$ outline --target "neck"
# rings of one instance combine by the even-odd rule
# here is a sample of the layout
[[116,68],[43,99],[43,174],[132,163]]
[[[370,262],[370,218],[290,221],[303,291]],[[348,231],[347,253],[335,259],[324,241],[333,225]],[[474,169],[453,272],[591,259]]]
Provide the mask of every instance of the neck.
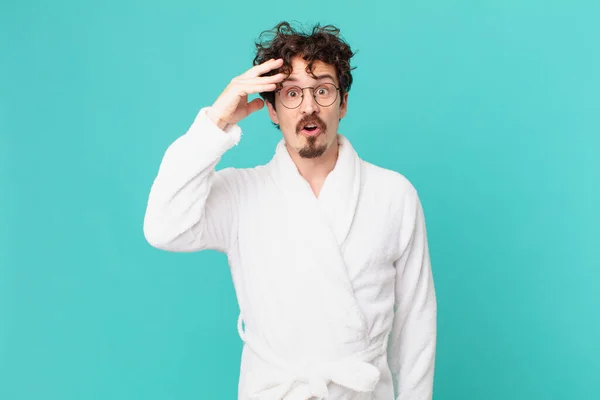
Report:
[[339,143],[337,137],[322,156],[312,159],[302,158],[296,151],[288,149],[288,151],[300,174],[309,184],[312,188],[314,193],[318,196],[319,191],[327,176],[335,167],[338,157]]

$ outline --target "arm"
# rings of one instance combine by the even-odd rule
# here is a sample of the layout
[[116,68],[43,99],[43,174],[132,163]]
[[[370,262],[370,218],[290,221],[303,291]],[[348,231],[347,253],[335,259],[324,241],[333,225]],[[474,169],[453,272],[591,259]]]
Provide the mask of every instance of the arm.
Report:
[[389,344],[388,359],[397,392],[397,400],[431,400],[433,395],[433,383],[436,348],[437,318],[437,303],[430,261],[425,221],[422,206],[415,191],[407,200],[407,207],[402,221],[407,221],[407,225],[402,227],[404,247],[403,255],[396,261],[395,316]]
[[177,252],[187,252],[212,249],[224,252],[228,250],[236,222],[236,210],[237,200],[233,169],[214,170],[224,153],[239,142],[242,130],[236,125],[223,126],[219,121],[215,122],[206,115],[209,108],[202,108],[198,114],[189,130],[170,145],[163,156],[158,172],[150,191],[143,226],[145,238],[152,246],[163,250]]
[[167,149],[150,192],[144,223],[144,232],[146,239],[152,246],[168,251],[185,252],[212,249],[227,253],[236,231],[239,183],[236,179],[236,171],[231,168],[216,172],[215,168],[222,155],[240,141],[241,131],[237,123],[264,106],[264,101],[258,98],[248,102],[248,95],[275,90],[278,84],[287,76],[283,73],[267,76],[261,76],[283,65],[283,59],[272,59],[253,67],[241,75],[233,79],[211,107],[200,110],[194,122],[186,134],[179,138]]

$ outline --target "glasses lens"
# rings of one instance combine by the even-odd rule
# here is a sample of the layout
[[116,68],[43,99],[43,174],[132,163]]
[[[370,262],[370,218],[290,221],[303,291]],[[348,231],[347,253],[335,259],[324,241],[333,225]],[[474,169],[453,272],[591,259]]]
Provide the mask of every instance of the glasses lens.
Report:
[[328,106],[332,104],[336,100],[337,96],[337,90],[334,85],[329,83],[325,83],[320,85],[314,89],[314,95],[317,102],[319,104],[322,106]]
[[286,107],[293,108],[299,106],[302,100],[302,91],[299,87],[293,86],[289,86],[287,87],[283,87],[280,92],[281,101]]

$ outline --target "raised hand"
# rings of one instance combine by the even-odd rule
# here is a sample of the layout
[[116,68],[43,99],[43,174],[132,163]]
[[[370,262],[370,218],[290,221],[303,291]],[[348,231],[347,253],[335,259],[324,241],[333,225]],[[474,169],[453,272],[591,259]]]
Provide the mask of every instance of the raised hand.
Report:
[[261,109],[264,105],[264,100],[257,98],[248,103],[248,95],[262,92],[266,92],[275,90],[278,83],[285,79],[286,75],[281,73],[270,76],[260,76],[284,65],[282,59],[272,59],[253,67],[244,73],[232,79],[230,83],[213,104],[208,115],[220,128],[224,128],[228,124],[235,124],[245,118],[252,113]]

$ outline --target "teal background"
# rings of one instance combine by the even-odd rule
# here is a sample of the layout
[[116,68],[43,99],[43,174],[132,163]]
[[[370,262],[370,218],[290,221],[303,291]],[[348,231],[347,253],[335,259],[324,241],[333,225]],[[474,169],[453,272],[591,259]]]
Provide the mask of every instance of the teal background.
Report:
[[[0,11],[0,400],[235,399],[241,344],[236,331],[237,305],[225,257],[219,253],[170,254],[151,248],[143,238],[142,223],[149,189],[167,145],[184,133],[201,107],[210,105],[232,78],[251,66],[254,38],[283,19],[336,24],[357,53],[348,114],[341,127],[364,159],[404,173],[419,190],[425,209],[439,304],[439,330],[434,399],[532,400],[600,399],[600,211],[600,45],[600,1],[385,1],[352,5],[347,1],[259,2],[146,1],[112,0],[100,2],[54,1],[3,2]],[[268,161],[280,136],[263,110],[243,121],[244,139],[222,159],[221,166],[251,166]]]

